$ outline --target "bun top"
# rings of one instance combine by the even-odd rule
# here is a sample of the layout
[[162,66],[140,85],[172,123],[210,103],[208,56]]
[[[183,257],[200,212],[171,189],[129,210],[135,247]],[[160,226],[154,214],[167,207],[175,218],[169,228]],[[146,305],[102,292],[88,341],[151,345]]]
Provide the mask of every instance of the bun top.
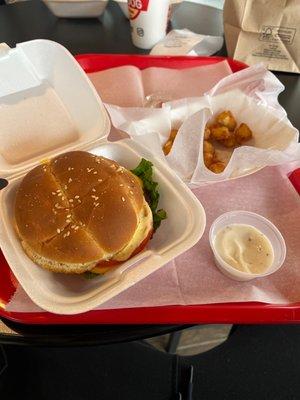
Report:
[[69,264],[88,263],[111,258],[128,244],[132,238],[139,224],[139,217],[145,202],[143,191],[138,178],[129,171],[114,161],[82,151],[76,151],[63,154],[42,165],[37,166],[25,176],[17,191],[15,207],[15,218],[18,234],[23,242],[39,255],[56,262]]

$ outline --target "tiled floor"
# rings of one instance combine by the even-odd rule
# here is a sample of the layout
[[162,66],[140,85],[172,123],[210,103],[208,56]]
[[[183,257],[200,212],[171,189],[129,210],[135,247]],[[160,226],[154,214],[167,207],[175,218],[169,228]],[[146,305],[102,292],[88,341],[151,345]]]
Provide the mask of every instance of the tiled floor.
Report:
[[[212,348],[217,346],[226,340],[230,331],[232,325],[200,325],[195,327],[184,330],[182,332],[179,343],[177,349],[176,354],[181,355],[193,355],[205,352]],[[147,339],[148,344],[149,343],[161,351],[165,351],[170,335],[163,335],[158,337]]]

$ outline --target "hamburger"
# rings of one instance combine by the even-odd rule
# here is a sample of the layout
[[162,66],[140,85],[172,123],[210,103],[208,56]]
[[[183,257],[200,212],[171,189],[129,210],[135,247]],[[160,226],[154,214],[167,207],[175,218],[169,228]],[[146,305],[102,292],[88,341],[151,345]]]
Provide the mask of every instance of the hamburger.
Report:
[[112,160],[82,151],[74,151],[60,155],[53,159],[34,168],[23,179],[17,191],[15,205],[15,226],[23,248],[30,259],[40,266],[53,272],[68,274],[97,273],[103,274],[113,266],[125,261],[143,249],[151,238],[154,231],[166,216],[163,210],[156,211],[158,199],[157,183],[152,181],[152,164],[145,160],[132,172]]

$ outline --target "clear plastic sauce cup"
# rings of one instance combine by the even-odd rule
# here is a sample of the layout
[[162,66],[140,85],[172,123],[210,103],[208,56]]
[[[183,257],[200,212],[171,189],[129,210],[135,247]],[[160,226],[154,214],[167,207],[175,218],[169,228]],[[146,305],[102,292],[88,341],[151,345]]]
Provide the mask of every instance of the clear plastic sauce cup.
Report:
[[[216,265],[224,275],[238,281],[247,281],[256,278],[264,277],[275,272],[283,265],[286,255],[286,247],[284,239],[280,232],[273,223],[261,215],[251,212],[241,210],[239,211],[233,211],[222,214],[215,220],[211,226],[209,234],[209,242],[214,255]],[[236,269],[224,261],[217,251],[216,249],[215,242],[216,236],[218,232],[227,226],[234,224],[240,224],[249,225],[261,231],[269,240],[272,246],[274,254],[273,264],[265,272],[258,274],[245,272]]]

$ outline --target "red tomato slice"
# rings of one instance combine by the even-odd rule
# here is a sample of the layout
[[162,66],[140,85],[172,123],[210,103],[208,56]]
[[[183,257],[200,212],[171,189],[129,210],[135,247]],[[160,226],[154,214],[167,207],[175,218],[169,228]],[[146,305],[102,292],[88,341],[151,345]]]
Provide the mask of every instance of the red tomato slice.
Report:
[[[134,256],[142,251],[147,245],[153,234],[153,230],[150,230],[150,231],[147,236],[141,243],[133,252],[128,259],[132,258]],[[96,267],[112,267],[120,264],[124,262],[124,261],[109,260],[107,261],[102,261],[97,264]]]

